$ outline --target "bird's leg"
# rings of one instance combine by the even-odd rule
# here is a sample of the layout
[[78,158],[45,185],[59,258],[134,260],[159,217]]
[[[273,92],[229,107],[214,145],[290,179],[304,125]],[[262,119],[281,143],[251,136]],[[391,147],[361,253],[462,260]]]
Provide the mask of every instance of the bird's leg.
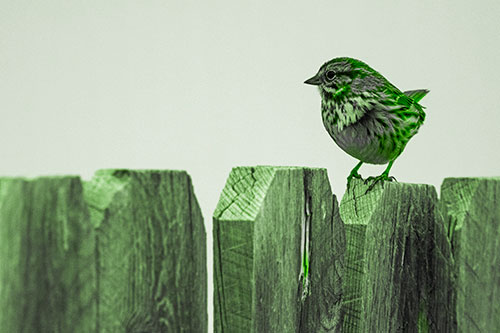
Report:
[[362,179],[361,175],[358,172],[359,169],[363,163],[361,160],[351,171],[348,177],[347,178],[347,186],[348,188],[351,181],[353,178]]
[[371,185],[368,188],[365,193],[369,192],[379,181],[397,181],[395,177],[391,176],[389,176],[389,172],[395,160],[391,160],[393,161],[390,161],[387,167],[381,175],[374,177],[372,176],[367,178],[364,182],[366,185],[369,181],[373,181]]

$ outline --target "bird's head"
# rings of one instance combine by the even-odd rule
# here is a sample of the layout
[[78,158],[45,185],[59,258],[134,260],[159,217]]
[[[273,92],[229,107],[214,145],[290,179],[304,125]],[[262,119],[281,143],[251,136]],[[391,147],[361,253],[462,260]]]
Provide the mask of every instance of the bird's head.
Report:
[[322,97],[329,96],[333,97],[334,99],[350,93],[351,92],[358,93],[371,88],[378,78],[379,74],[363,62],[352,58],[344,57],[339,58],[335,58],[323,64],[320,68],[317,74],[305,81],[304,83],[318,86]]

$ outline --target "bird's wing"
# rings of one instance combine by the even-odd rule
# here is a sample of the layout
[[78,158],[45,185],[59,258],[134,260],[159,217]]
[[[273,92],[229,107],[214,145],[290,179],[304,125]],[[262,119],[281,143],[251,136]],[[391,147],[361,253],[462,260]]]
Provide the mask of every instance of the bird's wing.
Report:
[[[384,107],[388,112],[395,114],[404,119],[412,121],[423,122],[425,118],[425,113],[422,106],[414,99],[409,96],[405,93],[403,93],[396,88],[392,86],[387,86],[383,92],[381,100]],[[421,99],[427,92],[420,92],[415,91],[415,94],[411,96],[420,96]]]

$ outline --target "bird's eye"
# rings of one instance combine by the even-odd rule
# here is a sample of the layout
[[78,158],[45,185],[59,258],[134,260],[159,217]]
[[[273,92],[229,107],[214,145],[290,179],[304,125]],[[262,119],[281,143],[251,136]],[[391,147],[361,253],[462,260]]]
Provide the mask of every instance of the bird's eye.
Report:
[[327,71],[326,74],[326,78],[329,80],[333,80],[335,77],[335,72],[333,71]]

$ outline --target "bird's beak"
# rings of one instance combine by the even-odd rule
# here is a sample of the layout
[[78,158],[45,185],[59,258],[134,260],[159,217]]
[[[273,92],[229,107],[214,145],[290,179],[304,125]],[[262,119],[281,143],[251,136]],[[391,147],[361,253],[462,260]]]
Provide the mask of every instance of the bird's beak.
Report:
[[305,81],[304,82],[305,84],[316,85],[320,85],[321,83],[320,77],[317,73],[316,75],[312,77]]

